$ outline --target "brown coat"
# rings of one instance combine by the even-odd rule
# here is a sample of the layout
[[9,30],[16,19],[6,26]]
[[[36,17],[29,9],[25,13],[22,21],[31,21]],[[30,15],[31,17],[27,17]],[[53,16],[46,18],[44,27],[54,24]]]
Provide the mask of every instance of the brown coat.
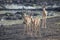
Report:
[[45,8],[43,8],[43,12],[42,17],[45,18],[47,17],[47,10],[46,12]]

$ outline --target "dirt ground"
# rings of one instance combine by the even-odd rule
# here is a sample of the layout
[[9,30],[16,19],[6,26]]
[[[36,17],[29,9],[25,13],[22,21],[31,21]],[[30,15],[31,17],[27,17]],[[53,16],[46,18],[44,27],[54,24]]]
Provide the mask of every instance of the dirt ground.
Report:
[[23,34],[24,28],[24,24],[20,24],[10,25],[0,25],[0,40],[60,40],[60,24],[55,24],[56,22],[60,22],[60,16],[56,17],[50,18],[47,19],[47,28],[46,29],[44,28],[40,28],[41,30],[40,29],[41,33],[41,37],[31,37],[24,35]]

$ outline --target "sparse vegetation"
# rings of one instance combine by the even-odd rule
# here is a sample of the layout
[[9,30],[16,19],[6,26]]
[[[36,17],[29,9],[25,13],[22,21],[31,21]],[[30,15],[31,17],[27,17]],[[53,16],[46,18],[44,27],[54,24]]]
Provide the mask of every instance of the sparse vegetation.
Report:
[[56,22],[55,24],[60,25],[60,22]]

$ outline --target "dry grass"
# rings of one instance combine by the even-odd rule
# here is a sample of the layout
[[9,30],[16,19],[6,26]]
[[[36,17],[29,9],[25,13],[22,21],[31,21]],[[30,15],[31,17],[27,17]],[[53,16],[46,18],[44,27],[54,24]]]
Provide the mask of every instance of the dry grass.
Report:
[[0,21],[0,24],[7,25],[17,24],[21,24],[22,22],[22,20],[3,20],[5,21]]
[[60,25],[60,22],[56,22],[55,24]]
[[[22,24],[23,20],[3,20],[5,21],[0,21],[0,24],[7,25],[19,24]],[[49,16],[46,18],[51,18],[56,16]],[[35,16],[37,17],[41,19],[43,18],[40,16]]]

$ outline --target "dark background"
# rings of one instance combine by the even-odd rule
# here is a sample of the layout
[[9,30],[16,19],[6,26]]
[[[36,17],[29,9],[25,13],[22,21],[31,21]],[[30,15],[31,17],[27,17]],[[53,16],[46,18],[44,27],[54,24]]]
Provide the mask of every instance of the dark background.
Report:
[[36,4],[41,5],[41,3],[46,2],[49,6],[49,4],[53,5],[51,4],[55,4],[59,5],[60,1],[60,0],[0,0],[0,4],[13,4],[11,3],[16,4],[28,4],[26,3],[31,4]]

